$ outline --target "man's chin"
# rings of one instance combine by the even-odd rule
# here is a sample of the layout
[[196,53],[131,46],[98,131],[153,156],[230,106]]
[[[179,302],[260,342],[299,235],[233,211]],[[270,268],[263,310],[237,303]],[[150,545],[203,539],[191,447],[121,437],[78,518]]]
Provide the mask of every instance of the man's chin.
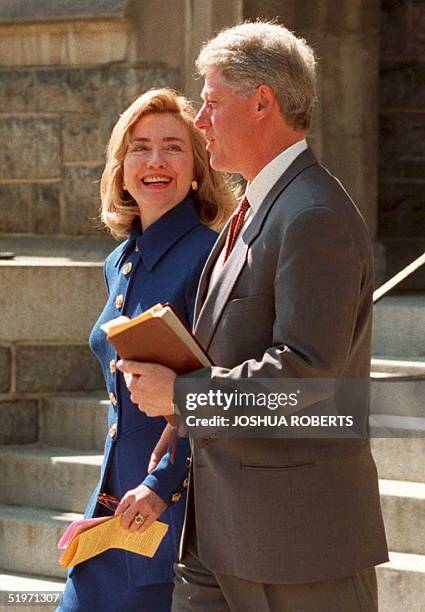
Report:
[[210,155],[210,165],[214,170],[222,172],[229,172],[227,173],[237,172],[233,169],[233,165],[232,165],[228,162],[213,155]]

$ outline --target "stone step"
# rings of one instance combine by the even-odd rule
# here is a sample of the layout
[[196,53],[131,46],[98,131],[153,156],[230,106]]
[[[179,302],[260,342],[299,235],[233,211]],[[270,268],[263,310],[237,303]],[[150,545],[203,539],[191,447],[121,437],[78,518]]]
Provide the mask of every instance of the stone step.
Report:
[[412,358],[425,356],[425,292],[411,292],[397,295],[389,295],[385,297],[374,306],[373,351],[374,356],[395,355]]
[[[2,314],[0,321],[0,343],[51,344],[59,343],[86,344],[89,332],[105,303],[106,291],[102,274],[102,263],[107,253],[112,250],[114,243],[100,239],[45,239],[1,238],[0,243],[0,251],[11,251],[15,253],[14,259],[6,260],[0,259],[0,310]],[[43,354],[38,358],[43,362]]]
[[388,480],[379,479],[379,487],[388,545],[391,551],[403,553],[425,555],[425,483]]
[[0,503],[43,508],[50,508],[70,512],[84,512],[91,493],[99,477],[99,469],[102,462],[102,455],[94,451],[80,451],[73,449],[49,447],[41,447],[33,445],[0,447]]
[[425,555],[406,554],[394,552],[390,552],[390,562],[377,567],[379,603],[379,612],[397,612],[404,610],[407,612],[423,612],[425,599]]
[[375,438],[371,440],[372,452],[377,466],[379,478],[393,480],[404,480],[416,482],[421,482],[424,480],[425,466],[425,442],[424,438]]
[[[19,572],[16,573],[4,572],[0,569],[0,612],[11,612],[11,610],[19,610],[19,612],[53,612],[57,607],[60,597],[56,594],[64,592],[65,580],[59,580],[37,575],[30,575]],[[8,604],[8,597],[12,592],[15,596],[15,592],[34,594],[33,597],[36,597],[35,593],[45,593],[46,601],[52,600],[57,602],[51,605],[47,604],[35,605],[32,603],[28,605],[23,604],[15,605]]]
[[59,565],[58,560],[61,553],[57,547],[57,543],[71,521],[82,519],[83,515],[78,513],[66,513],[47,509],[1,505],[0,510],[0,562],[2,569],[11,572],[22,572],[31,573],[35,568],[44,576],[66,578],[66,570]]
[[371,412],[376,414],[397,415],[402,416],[421,417],[425,416],[425,357],[419,357],[415,359],[388,357],[372,358],[371,369]]
[[105,437],[107,433],[107,416],[109,400],[105,399],[105,393],[93,394],[57,396],[45,398],[41,404],[39,412],[39,440],[43,445],[54,446],[60,446],[68,448],[95,450],[102,452],[104,447]]

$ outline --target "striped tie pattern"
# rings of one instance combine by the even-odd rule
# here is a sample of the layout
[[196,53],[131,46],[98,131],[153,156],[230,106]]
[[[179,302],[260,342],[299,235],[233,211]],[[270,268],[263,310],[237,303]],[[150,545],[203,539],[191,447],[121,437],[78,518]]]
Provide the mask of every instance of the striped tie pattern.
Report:
[[246,197],[244,197],[234,214],[232,218],[228,234],[226,239],[225,248],[225,253],[224,262],[227,260],[236,242],[237,238],[244,223],[245,219],[247,213],[250,208],[250,205]]

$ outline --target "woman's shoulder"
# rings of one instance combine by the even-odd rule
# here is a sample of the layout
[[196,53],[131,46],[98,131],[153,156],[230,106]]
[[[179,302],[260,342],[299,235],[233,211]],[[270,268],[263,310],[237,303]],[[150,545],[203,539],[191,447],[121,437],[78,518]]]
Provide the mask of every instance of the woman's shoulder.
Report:
[[206,246],[210,246],[210,247],[214,244],[217,239],[219,234],[215,231],[208,227],[202,223],[200,223],[193,227],[190,233],[190,237],[195,241],[204,242]]

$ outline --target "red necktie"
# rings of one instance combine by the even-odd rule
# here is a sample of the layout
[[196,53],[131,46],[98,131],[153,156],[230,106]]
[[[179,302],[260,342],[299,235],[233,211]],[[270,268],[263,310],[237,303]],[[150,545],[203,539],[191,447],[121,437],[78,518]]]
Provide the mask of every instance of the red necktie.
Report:
[[246,197],[244,197],[237,209],[232,218],[225,245],[225,253],[224,262],[226,261],[230,254],[236,242],[237,238],[244,223],[245,219],[247,213],[250,208],[250,205]]

